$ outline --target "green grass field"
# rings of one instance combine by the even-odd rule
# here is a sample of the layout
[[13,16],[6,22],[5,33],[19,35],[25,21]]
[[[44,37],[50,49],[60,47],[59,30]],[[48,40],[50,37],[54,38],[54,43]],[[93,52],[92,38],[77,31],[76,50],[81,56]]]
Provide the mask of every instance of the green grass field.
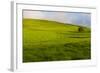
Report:
[[68,24],[66,24],[58,22],[45,20],[33,19],[23,19],[23,62],[33,62],[50,61],[56,61],[73,60],[81,60],[90,59],[91,57],[91,32],[90,28],[84,27],[83,26],[84,30],[85,31],[79,32],[78,30],[79,26]]

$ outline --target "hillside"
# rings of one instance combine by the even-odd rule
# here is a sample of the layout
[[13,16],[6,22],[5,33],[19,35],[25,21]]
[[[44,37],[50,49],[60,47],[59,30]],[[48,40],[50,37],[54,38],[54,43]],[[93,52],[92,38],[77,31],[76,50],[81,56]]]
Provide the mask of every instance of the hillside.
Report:
[[66,24],[58,22],[45,20],[33,19],[23,19],[23,62],[31,62],[48,61],[55,61],[59,60],[57,61],[64,60],[74,60],[85,59],[89,59],[91,58],[90,53],[90,44],[91,46],[90,41],[91,33],[90,28],[84,27],[83,26],[84,30],[85,31],[80,32],[78,31],[79,27],[79,26],[71,24]]

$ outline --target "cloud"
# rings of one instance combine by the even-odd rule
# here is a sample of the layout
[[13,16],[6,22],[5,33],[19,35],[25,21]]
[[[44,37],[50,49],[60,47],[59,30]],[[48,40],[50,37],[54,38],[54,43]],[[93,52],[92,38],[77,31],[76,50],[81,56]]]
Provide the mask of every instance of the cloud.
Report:
[[23,18],[28,18],[39,19],[43,19],[44,17],[44,13],[40,11],[30,11],[27,10],[23,11]]

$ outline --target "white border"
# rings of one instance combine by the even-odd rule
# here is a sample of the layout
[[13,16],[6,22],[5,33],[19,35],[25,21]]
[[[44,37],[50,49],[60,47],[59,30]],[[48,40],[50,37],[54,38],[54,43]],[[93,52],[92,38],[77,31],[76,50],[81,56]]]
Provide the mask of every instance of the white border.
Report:
[[[89,66],[97,65],[96,64],[96,44],[95,40],[96,24],[97,24],[96,21],[96,8],[92,7],[83,7],[67,6],[60,6],[54,5],[56,6],[52,5],[54,6],[50,5],[40,5],[28,3],[24,3],[12,2],[12,7],[13,5],[12,10],[12,32],[13,30],[12,35],[12,49],[11,54],[12,52],[11,66],[11,70],[16,71],[16,70],[19,71],[28,70],[43,69],[48,69],[59,68],[74,67]],[[61,61],[45,62],[40,62],[36,63],[38,62],[32,63],[22,63],[22,11],[23,9],[34,10],[41,10],[56,11],[63,11],[78,12],[87,12],[91,13],[91,26],[92,24],[91,28],[92,32],[91,39],[91,60],[80,60],[74,61],[76,60],[72,61]]]

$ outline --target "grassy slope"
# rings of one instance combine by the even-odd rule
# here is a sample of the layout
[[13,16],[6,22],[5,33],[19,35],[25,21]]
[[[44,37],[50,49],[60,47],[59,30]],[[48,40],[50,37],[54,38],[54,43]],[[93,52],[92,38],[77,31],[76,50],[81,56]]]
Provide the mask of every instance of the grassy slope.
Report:
[[23,19],[23,62],[31,62],[48,61],[65,60],[73,60],[86,59],[90,59],[91,55],[90,57],[90,29],[84,27],[84,32],[78,32],[78,26],[72,25],[70,25],[62,23],[51,21],[44,20],[30,19]]

